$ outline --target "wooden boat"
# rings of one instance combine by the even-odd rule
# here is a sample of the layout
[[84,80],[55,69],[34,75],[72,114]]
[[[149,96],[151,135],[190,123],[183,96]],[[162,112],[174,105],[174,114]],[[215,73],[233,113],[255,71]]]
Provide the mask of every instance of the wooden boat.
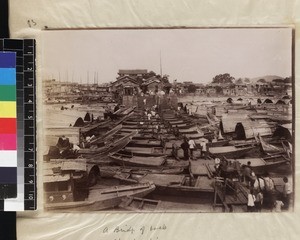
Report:
[[232,161],[230,162],[237,161],[242,165],[247,165],[248,162],[251,162],[251,167],[253,171],[257,174],[263,174],[267,171],[275,170],[278,166],[289,163],[291,161],[288,159],[283,155],[276,155],[272,156],[263,158],[255,158],[235,159],[227,159],[227,161]]
[[[145,129],[139,129],[139,133],[144,134],[148,134],[152,133],[153,134],[157,134],[157,130],[154,128],[149,128]],[[123,128],[119,131],[122,132],[123,132],[127,133],[133,131],[133,129],[127,128]],[[166,129],[165,128],[161,128],[160,133],[160,134],[167,133]]]
[[208,150],[209,154],[213,157],[217,157],[222,158],[222,157],[231,158],[238,158],[244,156],[248,152],[254,148],[253,146],[244,147],[230,146],[224,146],[220,147],[210,147]]
[[[143,133],[139,133],[137,134],[134,136],[133,136],[132,140],[149,140],[147,139],[154,140],[158,140],[157,138],[157,134],[151,133],[146,133],[148,134]],[[123,132],[118,132],[117,136],[118,135],[121,136],[125,136],[129,133]]]
[[164,165],[166,167],[178,167],[186,169],[189,167],[189,162],[184,160],[170,159],[168,157]]
[[45,202],[44,209],[50,211],[61,211],[65,212],[80,211],[96,211],[115,207],[119,205],[124,197],[129,196],[139,197],[143,197],[155,190],[155,185],[149,182],[140,184],[121,186],[117,186],[109,188],[104,188],[100,186],[95,186],[88,189],[88,195],[83,199],[79,197],[73,184],[71,176],[61,176],[60,178],[56,178],[48,179],[44,183],[44,196]]
[[198,129],[195,127],[190,127],[192,128],[180,129],[179,128],[179,132],[182,134],[189,134],[198,133]]
[[196,126],[196,124],[192,123],[183,123],[185,124],[176,125],[172,125],[171,124],[172,128],[176,128],[182,130],[190,129],[191,128],[195,128]]
[[104,156],[106,156],[110,153],[114,153],[117,152],[122,149],[131,141],[132,137],[136,135],[137,133],[137,131],[131,131],[133,132],[129,133],[123,137],[115,141],[113,141],[109,144],[99,149],[96,148],[95,150],[91,151],[91,149],[83,149],[79,150],[79,154],[80,152],[84,157],[89,158],[93,158],[95,159],[100,158]]
[[251,145],[257,145],[257,143],[258,145],[257,140],[253,139],[249,139],[245,140],[231,140],[227,143],[230,145],[236,146],[239,145],[249,145],[253,144]]
[[174,175],[152,174],[148,174],[145,176],[132,176],[136,179],[141,183],[148,182],[150,181],[154,183],[156,187],[156,192],[166,195],[185,196],[200,196],[204,197],[205,195],[212,197],[214,192],[213,183],[213,179],[209,179],[208,177],[204,176],[200,176],[195,179],[190,176],[186,175]]
[[189,165],[190,174],[194,176],[206,176],[210,178],[213,178],[215,174],[214,161],[209,160],[206,160],[202,161],[190,161],[190,167]]
[[177,127],[179,129],[186,128],[190,126],[190,123],[185,123],[187,122],[183,123],[173,125],[170,126],[174,127]]
[[130,197],[126,196],[128,197],[123,198],[121,204],[120,202],[119,208],[123,209],[137,212],[140,211],[153,211],[158,210],[160,209],[161,201],[159,200],[155,200],[143,198],[134,197]]
[[106,178],[116,178],[122,180],[128,179],[128,177],[132,174],[145,175],[150,173],[167,174],[179,174],[183,172],[185,168],[181,167],[176,167],[170,166],[170,167],[166,165],[167,166],[160,166],[156,167],[156,166],[152,167],[146,166],[141,167],[133,166],[105,166],[101,167],[100,176]]
[[122,124],[120,124],[116,126],[115,127],[108,131],[104,134],[90,141],[91,145],[94,145],[101,144],[111,139],[113,135],[114,136],[122,127]]
[[211,147],[220,147],[228,144],[229,142],[229,140],[219,140],[215,142],[210,142],[206,144],[208,148]]
[[125,152],[132,154],[134,156],[151,156],[155,157],[162,156],[166,155],[165,151],[163,147],[153,147],[149,148],[145,147],[126,147],[124,148]]
[[161,157],[149,157],[131,156],[120,154],[109,154],[109,157],[116,162],[122,165],[123,166],[150,166],[154,167],[155,166],[157,167],[162,165],[166,161],[165,157],[159,156]]
[[139,140],[131,140],[128,145],[129,146],[134,146],[151,147],[161,147],[162,145],[162,141],[158,140],[148,139],[141,139]]
[[270,144],[263,140],[261,136],[258,136],[260,144],[261,144],[262,149],[265,153],[269,155],[276,154],[280,154],[285,153],[285,149],[282,147],[278,147],[274,145]]
[[108,120],[106,120],[102,122],[96,122],[92,123],[80,128],[80,132],[84,134],[95,130],[98,128],[111,128],[120,124],[132,115],[132,112],[127,115],[124,116],[120,119],[116,121]]
[[132,106],[134,107],[130,107],[126,109],[119,109],[122,110],[118,113],[116,113],[122,115],[126,116],[131,113],[133,112],[136,107],[137,106]]
[[184,134],[184,136],[189,138],[192,139],[196,139],[200,138],[204,136],[204,133],[200,133],[196,132],[198,133],[188,133]]
[[155,128],[154,129],[158,126],[161,126],[159,127],[164,128],[164,125],[159,123],[150,124],[144,123],[144,124],[128,125],[124,125],[124,129],[151,129]]

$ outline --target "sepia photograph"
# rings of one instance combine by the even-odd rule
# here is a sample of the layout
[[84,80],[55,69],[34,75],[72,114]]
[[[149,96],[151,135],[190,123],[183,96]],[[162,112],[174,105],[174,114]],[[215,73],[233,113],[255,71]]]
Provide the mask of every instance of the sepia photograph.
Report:
[[38,144],[43,153],[42,164],[43,178],[43,207],[45,211],[68,212],[98,211],[115,212],[193,212],[197,213],[292,212],[294,207],[295,169],[293,146],[294,142],[295,106],[294,101],[293,28],[284,27],[270,28],[193,28],[66,30],[45,30],[42,34],[41,70],[43,94],[42,100],[43,112],[42,118],[43,138]]

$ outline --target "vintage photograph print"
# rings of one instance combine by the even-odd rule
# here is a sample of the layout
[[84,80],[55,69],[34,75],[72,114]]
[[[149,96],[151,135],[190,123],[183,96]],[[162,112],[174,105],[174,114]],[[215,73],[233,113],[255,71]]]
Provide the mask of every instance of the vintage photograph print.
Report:
[[294,211],[294,120],[293,28],[276,28],[246,28],[110,29],[88,30],[47,30],[42,33],[42,80],[43,96],[40,102],[42,109],[43,140],[38,144],[42,152],[44,210],[66,212],[74,211],[191,212],[283,212]]

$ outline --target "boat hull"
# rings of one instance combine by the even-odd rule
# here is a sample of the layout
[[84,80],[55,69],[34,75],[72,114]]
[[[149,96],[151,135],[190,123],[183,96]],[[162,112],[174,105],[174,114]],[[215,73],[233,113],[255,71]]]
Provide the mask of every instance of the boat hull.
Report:
[[123,198],[127,196],[137,197],[141,198],[144,197],[150,193],[155,190],[155,185],[151,183],[144,184],[144,189],[143,186],[139,189],[118,192],[115,194],[105,196],[100,193],[99,189],[99,196],[97,200],[97,192],[95,196],[89,196],[87,200],[83,201],[74,202],[68,203],[58,203],[50,204],[52,203],[45,204],[44,209],[50,211],[69,212],[92,211],[97,211],[112,208],[117,206],[121,203]]

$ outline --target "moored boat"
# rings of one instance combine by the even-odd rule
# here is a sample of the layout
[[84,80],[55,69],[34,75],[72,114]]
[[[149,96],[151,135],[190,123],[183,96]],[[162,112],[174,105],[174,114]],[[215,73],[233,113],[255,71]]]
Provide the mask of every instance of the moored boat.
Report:
[[125,197],[124,199],[123,197],[121,204],[118,206],[122,209],[138,212],[139,211],[152,211],[159,210],[160,208],[161,201],[159,200],[155,200],[143,198],[133,197]]
[[158,140],[150,139],[141,139],[139,140],[131,140],[128,145],[129,146],[134,146],[132,147],[136,146],[149,147],[161,147],[162,145],[162,141]]
[[121,151],[130,154],[134,156],[153,156],[151,157],[165,156],[166,154],[166,153],[163,147],[127,147],[127,146]]
[[272,156],[263,158],[255,158],[235,159],[227,159],[227,161],[232,161],[230,162],[236,161],[240,163],[242,165],[247,165],[248,161],[249,163],[250,161],[252,170],[257,174],[263,174],[268,171],[276,170],[277,167],[288,163],[291,162],[283,155],[274,155],[276,156]]
[[261,144],[262,149],[265,153],[269,155],[276,154],[280,154],[285,153],[285,149],[282,147],[278,147],[274,145],[270,144],[263,140],[264,139],[260,136],[258,136],[260,144]]
[[168,195],[183,196],[193,196],[212,197],[214,192],[213,183],[213,179],[209,179],[208,177],[204,176],[199,176],[195,179],[190,176],[186,175],[176,175],[168,174],[170,175],[156,174],[148,174],[145,176],[136,176],[136,179],[141,183],[150,181],[154,183],[156,187],[156,193],[160,193]]
[[104,150],[97,153],[92,154],[87,156],[87,158],[92,158],[96,159],[101,157],[106,156],[110,153],[115,153],[119,151],[125,147],[132,139],[137,133],[138,131],[136,130],[129,133],[117,140],[112,142],[110,145],[103,147],[105,148]]
[[114,161],[122,165],[123,166],[155,166],[157,167],[162,165],[166,161],[165,157],[161,156],[157,157],[148,157],[132,156],[120,154],[116,153],[117,154],[109,154],[109,157]]
[[243,156],[247,154],[247,152],[248,152],[254,148],[253,146],[244,147],[232,146],[224,146],[220,147],[211,147],[208,149],[209,153],[212,157],[217,157],[222,158],[220,157],[233,158],[238,158]]
[[129,196],[139,197],[143,197],[155,190],[155,185],[149,182],[140,184],[117,186],[109,188],[104,188],[97,186],[88,189],[88,195],[85,199],[81,200],[77,200],[74,196],[74,192],[76,190],[72,184],[71,178],[66,178],[66,177],[55,181],[54,178],[51,182],[49,178],[45,183],[44,181],[44,190],[45,188],[44,198],[46,202],[44,206],[45,210],[54,211],[65,211],[69,212],[74,211],[96,211],[115,207],[119,205],[124,197]]

